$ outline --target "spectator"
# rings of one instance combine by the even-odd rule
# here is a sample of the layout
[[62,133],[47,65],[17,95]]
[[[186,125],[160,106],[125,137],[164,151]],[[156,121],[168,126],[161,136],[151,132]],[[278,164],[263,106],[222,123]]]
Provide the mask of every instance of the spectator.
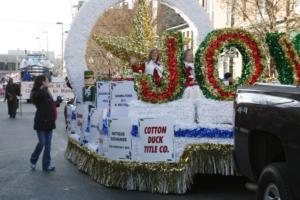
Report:
[[56,107],[62,102],[54,101],[51,94],[48,89],[49,82],[47,77],[45,75],[41,75],[36,77],[31,93],[31,98],[32,102],[36,107],[36,111],[34,121],[34,128],[37,132],[38,139],[38,143],[30,159],[32,171],[36,169],[36,164],[38,160],[40,154],[44,148],[42,164],[43,171],[54,171],[55,167],[51,165],[51,158],[50,154],[51,146],[52,134],[52,130],[56,128],[55,123],[57,115]]
[[5,97],[4,101],[8,100],[7,101],[8,109],[8,114],[10,117],[11,118],[15,118],[16,114],[16,109],[17,111],[19,102],[17,96],[20,96],[20,92],[19,87],[15,84],[14,83],[12,78],[9,78],[9,80],[5,90]]

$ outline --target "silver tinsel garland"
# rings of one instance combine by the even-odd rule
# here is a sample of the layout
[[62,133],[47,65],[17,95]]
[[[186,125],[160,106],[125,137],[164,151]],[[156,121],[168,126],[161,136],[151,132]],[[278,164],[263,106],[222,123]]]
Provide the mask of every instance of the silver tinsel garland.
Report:
[[236,174],[231,150],[232,150],[232,145],[216,144],[192,144],[187,146],[178,163],[166,163],[162,162],[158,163],[142,163],[136,162],[111,160],[96,153],[85,147],[81,147],[79,143],[69,137],[69,140],[65,155],[67,159],[76,165],[79,170],[91,176],[92,179],[99,183],[108,187],[117,187],[126,190],[148,191],[154,193],[161,193],[166,194],[171,193],[182,194],[188,191],[193,183],[193,176],[197,174],[214,174],[225,175],[227,176]]

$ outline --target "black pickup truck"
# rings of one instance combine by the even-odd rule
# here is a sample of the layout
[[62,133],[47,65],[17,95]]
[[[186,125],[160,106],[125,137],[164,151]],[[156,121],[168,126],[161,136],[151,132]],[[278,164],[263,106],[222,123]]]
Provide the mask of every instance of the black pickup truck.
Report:
[[300,200],[300,88],[295,86],[288,86],[269,84],[256,84],[255,86],[243,87],[238,89],[234,105],[235,109],[235,137],[234,156],[238,172],[242,175],[257,183],[257,200]]

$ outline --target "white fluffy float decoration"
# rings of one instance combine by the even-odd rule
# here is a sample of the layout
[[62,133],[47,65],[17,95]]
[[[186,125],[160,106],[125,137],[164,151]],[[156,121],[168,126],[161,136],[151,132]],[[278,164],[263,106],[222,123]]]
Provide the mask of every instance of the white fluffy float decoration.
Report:
[[[88,0],[83,6],[71,26],[66,43],[65,54],[65,58],[67,70],[75,93],[78,97],[78,101],[82,101],[82,90],[84,79],[83,73],[87,68],[87,64],[85,58],[86,51],[89,37],[94,25],[97,21],[104,13],[108,9],[112,6],[118,3],[122,2],[122,0]],[[212,26],[210,22],[209,17],[205,10],[201,7],[197,0],[161,0],[160,2],[172,8],[183,17],[196,32],[194,33],[196,40],[197,46],[212,29]]]
[[[66,152],[66,156],[69,160],[77,165],[78,169],[90,175],[96,181],[106,186],[122,188],[128,190],[134,190],[164,193],[184,193],[188,191],[192,184],[192,179],[194,175],[199,173],[208,174],[216,174],[231,175],[235,174],[231,154],[232,139],[212,138],[195,138],[179,137],[175,138],[175,152],[176,162],[171,165],[162,163],[154,163],[124,162],[110,160],[103,156],[99,156],[94,145],[80,146],[77,138],[70,138]],[[80,101],[82,100],[82,90],[84,79],[84,72],[87,68],[85,57],[89,37],[94,26],[97,21],[104,13],[108,9],[123,0],[90,0],[84,4],[70,29],[66,43],[65,56],[67,70],[75,93]],[[212,29],[208,15],[197,0],[160,0],[160,2],[172,8],[184,18],[195,31],[194,34],[197,46]],[[192,122],[195,116],[193,103],[190,103],[183,107],[189,113],[181,113],[181,117],[190,122],[186,127],[179,126],[179,128],[189,129],[198,126]],[[139,111],[148,106],[143,102],[140,104],[134,103],[136,113],[143,115],[144,113]],[[138,137],[133,137],[133,147],[138,141]],[[177,100],[183,104],[188,103],[183,100]],[[211,156],[207,151],[215,151]],[[171,112],[164,112],[167,114],[171,116]],[[168,103],[174,106],[178,106],[173,103]],[[223,128],[224,124],[220,124],[221,128]],[[223,148],[221,152],[219,148]],[[138,160],[138,156],[134,160]],[[158,106],[154,109],[159,109]]]

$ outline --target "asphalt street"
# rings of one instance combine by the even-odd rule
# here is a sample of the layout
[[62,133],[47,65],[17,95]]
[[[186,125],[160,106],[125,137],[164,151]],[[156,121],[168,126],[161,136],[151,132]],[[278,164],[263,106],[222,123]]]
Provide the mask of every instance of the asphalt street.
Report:
[[245,179],[238,177],[204,176],[199,176],[195,177],[195,183],[192,189],[189,193],[182,195],[163,195],[132,191],[125,191],[115,188],[107,188],[98,184],[90,179],[90,177],[78,171],[75,166],[65,159],[64,153],[67,143],[67,137],[64,131],[64,121],[61,107],[57,124],[57,128],[54,132],[52,144],[52,162],[56,167],[56,171],[49,173],[41,171],[41,161],[38,162],[38,167],[36,171],[31,171],[30,168],[29,158],[37,142],[36,134],[33,130],[33,120],[35,109],[31,104],[22,103],[22,116],[19,109],[16,119],[9,119],[7,112],[7,106],[1,100],[0,105],[0,200],[97,200],[136,200],[148,200],[152,199],[177,200],[255,200],[255,193],[247,191],[244,186],[245,184]]

